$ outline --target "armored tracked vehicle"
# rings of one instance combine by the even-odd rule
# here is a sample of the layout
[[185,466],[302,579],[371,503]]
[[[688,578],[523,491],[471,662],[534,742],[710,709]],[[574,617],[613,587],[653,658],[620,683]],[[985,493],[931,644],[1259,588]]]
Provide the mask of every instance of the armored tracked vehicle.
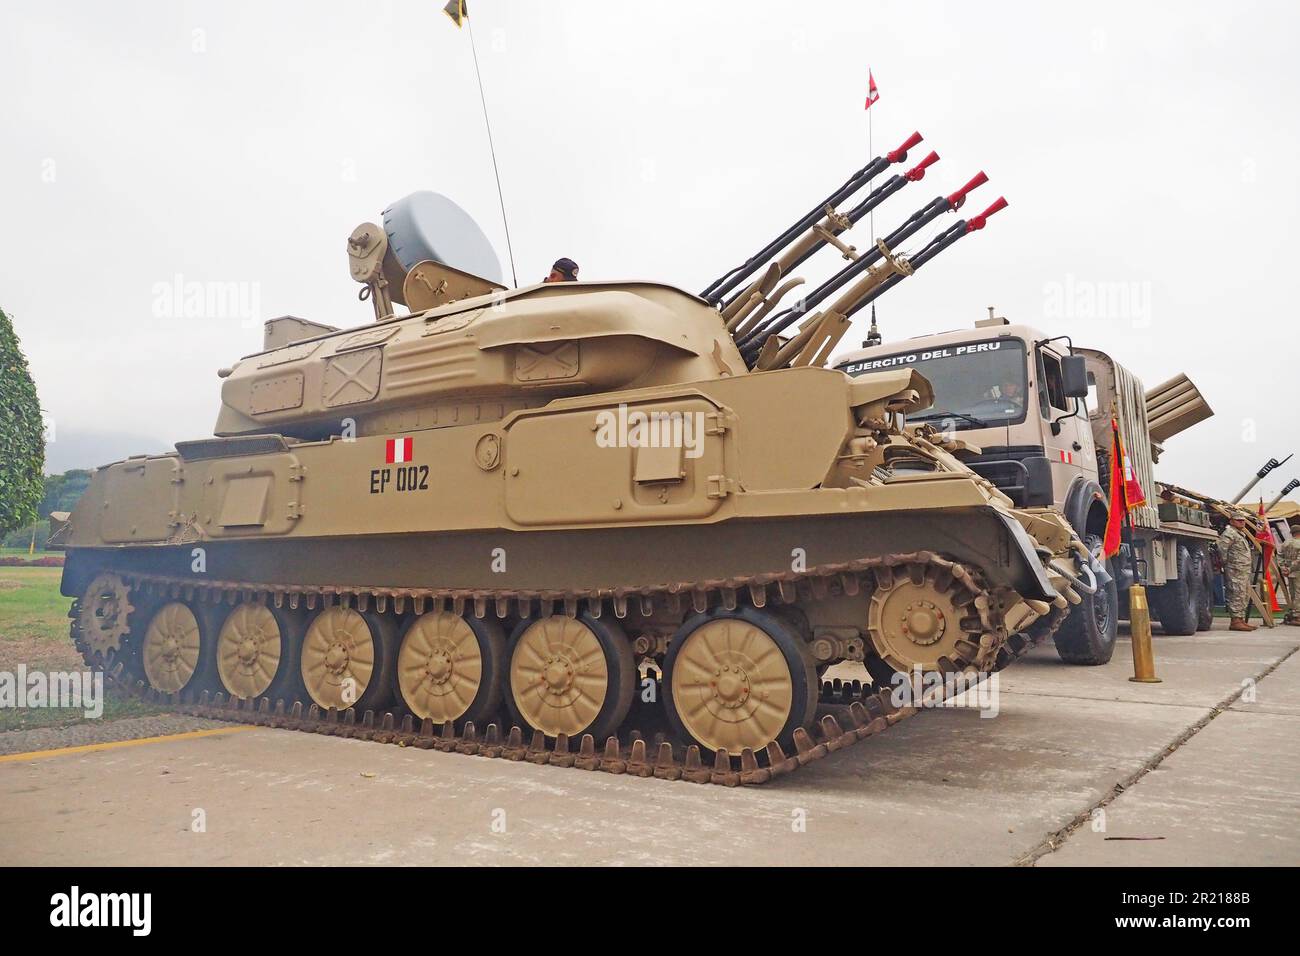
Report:
[[[886,239],[862,254],[838,238],[869,206],[921,177],[936,155],[880,187],[846,215],[834,208],[916,145],[919,136],[870,164],[769,246],[699,297],[653,281],[558,283],[505,290],[490,247],[459,209],[435,193],[410,196],[348,238],[349,268],[376,312],[373,324],[342,330],[289,316],[267,322],[263,349],[224,369],[215,435],[100,468],[73,513],[56,517],[55,541],[67,550],[62,593],[74,598],[72,635],[85,658],[134,688],[211,710],[234,705],[244,719],[548,762],[698,777],[700,751],[714,755],[713,779],[754,783],[879,729],[894,717],[881,691],[897,672],[985,673],[1007,652],[1007,637],[1069,607],[1089,555],[1066,523],[1049,509],[1023,509],[953,455],[960,447],[930,429],[903,431],[903,417],[932,403],[931,385],[911,368],[854,377],[820,366],[856,307],[930,257],[905,257]],[[827,244],[850,260],[840,281],[853,287],[788,338],[771,322],[785,271]],[[818,713],[829,700],[818,674],[839,661],[862,661],[876,682],[833,687],[844,714]],[[983,174],[957,194],[936,200],[909,221],[917,226],[961,205]],[[941,233],[947,245],[984,224],[978,216]],[[644,750],[656,727],[663,739],[653,768]],[[671,756],[672,744],[689,747],[684,767]]]

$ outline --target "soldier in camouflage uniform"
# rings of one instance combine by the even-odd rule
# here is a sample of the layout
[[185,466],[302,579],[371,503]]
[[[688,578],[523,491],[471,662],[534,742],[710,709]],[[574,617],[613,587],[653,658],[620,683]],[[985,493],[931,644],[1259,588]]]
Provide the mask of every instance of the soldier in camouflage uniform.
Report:
[[1281,572],[1287,579],[1290,603],[1284,623],[1300,625],[1300,520],[1291,524],[1292,537],[1279,550],[1278,555]]
[[1245,617],[1249,596],[1249,589],[1254,567],[1254,548],[1245,527],[1245,518],[1234,516],[1217,540],[1216,547],[1223,570],[1227,604],[1231,620],[1229,629],[1233,631],[1254,631],[1256,627],[1246,622]]

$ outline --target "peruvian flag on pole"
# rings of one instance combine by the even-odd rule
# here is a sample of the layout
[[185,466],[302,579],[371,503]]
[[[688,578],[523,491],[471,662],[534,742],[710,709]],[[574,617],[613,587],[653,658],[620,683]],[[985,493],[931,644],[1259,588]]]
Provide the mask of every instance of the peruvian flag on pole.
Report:
[[1258,511],[1260,528],[1255,536],[1261,545],[1263,574],[1265,589],[1265,597],[1272,611],[1281,611],[1280,605],[1277,600],[1271,573],[1271,565],[1275,548],[1272,532],[1268,523],[1263,499],[1261,497]]
[[408,436],[386,440],[385,462],[389,464],[411,462],[413,455],[413,438]]
[[1104,557],[1113,557],[1119,552],[1124,521],[1132,509],[1145,503],[1145,495],[1131,463],[1125,452],[1117,419],[1112,416],[1112,441],[1109,468],[1109,491],[1110,497],[1107,520],[1103,540]]
[[879,99],[879,93],[871,70],[869,68],[869,88],[864,109],[867,109]]

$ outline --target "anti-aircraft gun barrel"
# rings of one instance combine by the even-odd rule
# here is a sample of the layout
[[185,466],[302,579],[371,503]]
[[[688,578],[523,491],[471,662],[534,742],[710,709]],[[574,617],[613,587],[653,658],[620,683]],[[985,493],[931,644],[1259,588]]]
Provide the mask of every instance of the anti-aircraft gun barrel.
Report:
[[1286,458],[1279,462],[1276,458],[1272,458],[1260,468],[1252,479],[1232,500],[1233,505],[1240,502],[1258,482],[1268,475],[1273,470],[1292,458],[1294,453]]
[[1288,494],[1297,488],[1300,488],[1300,479],[1291,479],[1283,488],[1279,494],[1266,506],[1265,510],[1266,514],[1270,511]]
[[[879,244],[876,248],[868,250],[797,303],[739,338],[737,343],[746,359],[752,361],[768,336],[780,333],[848,282],[881,260],[885,255]],[[981,171],[961,188],[948,196],[939,196],[914,213],[901,225],[883,239],[881,243],[885,248],[894,249],[943,213],[955,210],[963,204],[967,194],[988,181],[988,177]]]
[[742,264],[721,276],[700,293],[701,297],[715,303],[722,301],[726,296],[801,234],[813,227],[819,219],[854,194],[864,185],[893,164],[905,160],[908,150],[922,141],[921,133],[915,132],[897,148],[872,160],[848,179],[825,199]]
[[874,209],[909,183],[923,179],[926,169],[939,160],[938,152],[932,152],[906,173],[897,174],[875,189],[859,204],[844,214],[828,209],[826,217],[785,250],[780,259],[770,264],[761,275],[725,303],[722,315],[733,335],[743,335],[760,324],[791,288],[802,283],[802,279],[789,280],[777,291],[775,282],[787,276],[828,244],[836,245],[846,259],[854,259],[858,251],[838,238]]
[[830,241],[827,234],[837,235],[853,225],[910,182],[918,181],[924,177],[925,170],[939,160],[937,152],[931,151],[921,162],[905,173],[896,174],[869,194],[861,203],[842,215],[843,228],[835,228],[835,224],[816,224],[799,242],[788,249],[778,262],[782,276],[788,275],[820,250]]
[[[989,217],[1007,207],[1008,203],[1004,197],[1000,198],[982,212],[968,219],[958,221],[934,238],[921,250],[906,260],[914,272],[963,237],[984,228]],[[874,289],[842,308],[837,303],[836,310],[849,317],[882,294],[895,286],[910,273],[895,273]]]
[[883,260],[868,269],[823,312],[816,312],[804,322],[798,333],[778,347],[774,347],[774,340],[769,338],[755,359],[753,367],[764,370],[790,365],[822,364],[848,329],[852,315],[967,234],[982,229],[988,218],[1008,205],[1006,199],[1001,197],[980,214],[953,224],[912,257],[905,257],[891,252],[882,240],[879,247]]

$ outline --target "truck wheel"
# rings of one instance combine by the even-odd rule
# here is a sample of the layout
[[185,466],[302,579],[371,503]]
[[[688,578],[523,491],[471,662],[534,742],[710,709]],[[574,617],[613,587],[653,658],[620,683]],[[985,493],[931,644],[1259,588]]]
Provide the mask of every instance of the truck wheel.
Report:
[[1197,549],[1194,559],[1198,584],[1197,617],[1197,631],[1207,631],[1211,629],[1213,622],[1213,572],[1210,561],[1204,551]]
[[1197,632],[1199,612],[1199,599],[1196,576],[1190,551],[1184,546],[1179,546],[1177,551],[1178,569],[1178,578],[1166,582],[1163,586],[1151,589],[1149,599],[1152,608],[1156,613],[1165,635],[1186,636]]
[[[1072,609],[1055,636],[1055,643],[1058,655],[1066,663],[1082,665],[1098,665],[1107,663],[1111,658],[1116,640],[1118,619],[1118,594],[1112,571],[1112,581],[1092,595],[1081,594],[1082,602]],[[1086,534],[1084,542],[1091,552],[1096,553],[1102,543],[1099,535]]]

